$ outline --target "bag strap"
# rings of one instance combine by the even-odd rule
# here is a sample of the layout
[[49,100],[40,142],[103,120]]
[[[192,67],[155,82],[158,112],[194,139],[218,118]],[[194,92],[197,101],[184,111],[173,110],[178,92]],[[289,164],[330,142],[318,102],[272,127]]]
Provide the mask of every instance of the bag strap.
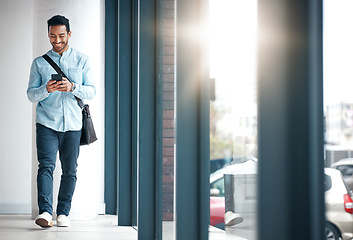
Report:
[[[54,68],[57,73],[62,74],[62,76],[68,79],[67,77],[55,62],[46,54],[42,55],[42,57]],[[84,106],[84,105],[82,100],[79,98],[75,96],[76,101],[77,99],[78,105],[79,105],[82,110]]]

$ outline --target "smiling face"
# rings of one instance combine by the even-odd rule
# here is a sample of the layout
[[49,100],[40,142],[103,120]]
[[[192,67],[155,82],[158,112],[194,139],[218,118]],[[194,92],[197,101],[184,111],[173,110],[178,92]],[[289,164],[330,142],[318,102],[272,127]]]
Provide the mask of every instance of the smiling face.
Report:
[[68,41],[71,36],[71,31],[69,32],[67,32],[66,27],[65,25],[57,25],[55,26],[50,26],[48,35],[49,39],[54,51],[62,55],[62,53],[68,49]]

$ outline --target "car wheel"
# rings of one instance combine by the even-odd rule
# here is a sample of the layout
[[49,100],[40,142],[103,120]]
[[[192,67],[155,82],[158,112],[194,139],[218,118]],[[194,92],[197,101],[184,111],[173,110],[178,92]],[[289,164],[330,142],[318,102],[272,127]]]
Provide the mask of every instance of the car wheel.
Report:
[[325,235],[327,240],[340,240],[340,235],[338,231],[335,227],[335,226],[329,223],[326,223],[325,226]]

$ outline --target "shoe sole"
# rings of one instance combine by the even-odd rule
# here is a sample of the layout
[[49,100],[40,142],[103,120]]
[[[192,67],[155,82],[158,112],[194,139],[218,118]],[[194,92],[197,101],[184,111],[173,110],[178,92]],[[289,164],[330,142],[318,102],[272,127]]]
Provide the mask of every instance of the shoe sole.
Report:
[[43,228],[47,228],[52,227],[52,220],[49,224],[47,220],[40,218],[41,219],[37,219],[35,222],[35,223]]
[[239,217],[237,217],[233,219],[228,222],[225,223],[226,226],[232,226],[237,224],[241,224],[239,223],[243,222],[243,218]]
[[58,224],[55,226],[60,227],[68,227],[71,225],[69,224],[56,223]]

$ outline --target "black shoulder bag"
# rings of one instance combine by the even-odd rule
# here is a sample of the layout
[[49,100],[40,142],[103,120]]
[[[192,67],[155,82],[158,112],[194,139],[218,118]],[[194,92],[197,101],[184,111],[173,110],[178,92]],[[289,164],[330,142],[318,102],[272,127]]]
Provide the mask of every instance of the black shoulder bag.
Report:
[[[97,139],[92,120],[88,104],[84,104],[82,100],[79,98],[75,96],[76,99],[82,111],[82,132],[81,134],[80,145],[88,145],[96,141]],[[67,77],[53,60],[46,54],[45,53],[42,57],[54,68],[57,73],[62,74],[62,76],[68,79]]]

